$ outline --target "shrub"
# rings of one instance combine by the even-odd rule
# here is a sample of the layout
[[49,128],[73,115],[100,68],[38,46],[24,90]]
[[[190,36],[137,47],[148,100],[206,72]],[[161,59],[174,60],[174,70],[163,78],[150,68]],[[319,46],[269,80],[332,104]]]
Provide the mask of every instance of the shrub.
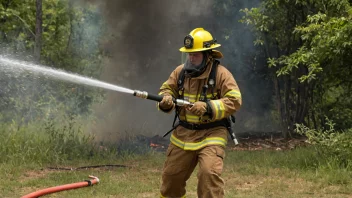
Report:
[[96,154],[97,150],[95,145],[93,136],[84,134],[80,127],[80,125],[75,122],[75,118],[71,117],[61,122],[58,120],[50,120],[43,122],[32,123],[18,128],[18,124],[14,122],[10,125],[6,124],[1,125],[0,130],[0,134],[2,138],[0,138],[0,163],[26,164],[27,163],[49,163],[82,158],[88,158]]
[[326,130],[319,130],[311,129],[303,125],[296,124],[296,129],[297,133],[307,136],[309,142],[314,145],[316,149],[319,153],[323,157],[330,160],[335,160],[339,165],[352,170],[352,128],[345,131],[336,131],[334,128],[334,123],[327,119],[326,125],[328,126]]

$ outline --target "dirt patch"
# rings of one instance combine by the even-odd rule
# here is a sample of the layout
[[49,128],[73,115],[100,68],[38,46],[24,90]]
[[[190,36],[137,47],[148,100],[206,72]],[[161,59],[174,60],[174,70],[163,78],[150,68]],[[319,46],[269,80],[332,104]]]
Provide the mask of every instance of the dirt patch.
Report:
[[43,170],[33,170],[27,171],[20,177],[18,181],[20,182],[24,182],[30,180],[41,178],[42,178],[46,177],[49,172],[50,174],[50,171],[45,169],[41,169]]

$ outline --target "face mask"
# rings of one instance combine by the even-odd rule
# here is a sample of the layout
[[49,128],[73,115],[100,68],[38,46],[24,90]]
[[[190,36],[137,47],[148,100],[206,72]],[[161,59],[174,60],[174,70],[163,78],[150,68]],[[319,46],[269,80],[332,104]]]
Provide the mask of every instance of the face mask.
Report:
[[208,53],[204,52],[203,53],[203,59],[202,63],[198,65],[194,65],[190,63],[189,59],[187,59],[184,65],[184,70],[185,68],[186,75],[190,75],[192,77],[197,77],[201,75],[205,70],[207,65],[207,61],[209,56]]

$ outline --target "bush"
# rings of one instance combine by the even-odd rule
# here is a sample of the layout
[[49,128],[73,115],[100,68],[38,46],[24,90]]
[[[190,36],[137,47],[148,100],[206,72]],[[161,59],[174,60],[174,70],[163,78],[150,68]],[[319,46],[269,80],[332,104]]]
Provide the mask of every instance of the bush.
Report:
[[70,117],[62,122],[58,119],[54,120],[49,120],[44,122],[31,123],[25,126],[18,128],[18,124],[14,122],[10,125],[6,125],[4,124],[0,126],[0,134],[2,138],[0,138],[0,163],[24,164],[33,162],[34,163],[53,163],[76,159],[86,159],[95,156],[99,151],[94,141],[94,137],[83,133],[79,124],[75,123],[74,117]]
[[296,129],[297,133],[307,136],[309,142],[314,145],[316,149],[322,157],[331,161],[337,161],[332,164],[338,163],[337,164],[348,169],[352,169],[352,129],[344,131],[335,131],[334,127],[334,123],[327,119],[327,123],[325,124],[329,127],[325,130],[319,130],[311,129],[303,125],[296,124]]
[[93,135],[87,134],[83,131],[79,123],[79,119],[73,116],[69,116],[62,119],[56,117],[55,119],[51,119],[41,122],[30,123],[21,127],[15,121],[11,124],[4,124],[0,125],[0,163],[9,163],[14,165],[33,164],[41,164],[60,163],[77,160],[93,160],[127,158],[133,157],[136,155],[145,155],[151,152],[148,142],[141,137],[130,135],[118,142],[102,142],[98,143]]
[[76,123],[74,117],[70,116],[66,120],[61,126],[57,126],[54,122],[54,120],[50,120],[45,123],[44,128],[45,133],[49,136],[48,142],[48,149],[55,155],[53,156],[57,156],[62,160],[70,160],[75,159],[86,158],[94,155],[95,144],[94,141],[94,136],[85,134],[82,130],[80,125]]

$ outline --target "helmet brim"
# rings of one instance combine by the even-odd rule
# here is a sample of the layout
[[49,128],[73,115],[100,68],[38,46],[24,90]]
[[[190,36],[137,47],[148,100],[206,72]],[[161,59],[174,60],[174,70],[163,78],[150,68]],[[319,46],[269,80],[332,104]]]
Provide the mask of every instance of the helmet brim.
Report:
[[192,49],[188,49],[184,47],[180,48],[179,51],[188,53],[189,52],[199,52],[208,50],[217,48],[221,46],[221,44],[215,44],[208,48],[200,48]]

